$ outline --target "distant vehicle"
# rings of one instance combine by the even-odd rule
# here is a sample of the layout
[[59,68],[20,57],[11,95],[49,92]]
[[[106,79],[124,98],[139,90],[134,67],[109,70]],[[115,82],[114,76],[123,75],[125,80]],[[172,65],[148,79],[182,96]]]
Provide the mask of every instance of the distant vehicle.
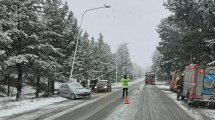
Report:
[[150,84],[155,85],[155,74],[150,72],[147,72],[145,75],[145,84]]
[[110,81],[106,80],[99,80],[95,87],[95,91],[100,92],[100,91],[111,92],[112,88],[111,83],[110,85]]
[[59,88],[58,90],[58,94],[62,97],[71,98],[73,100],[77,99],[78,98],[91,98],[91,91],[83,87],[80,83],[76,82],[72,82],[70,83],[62,83]]

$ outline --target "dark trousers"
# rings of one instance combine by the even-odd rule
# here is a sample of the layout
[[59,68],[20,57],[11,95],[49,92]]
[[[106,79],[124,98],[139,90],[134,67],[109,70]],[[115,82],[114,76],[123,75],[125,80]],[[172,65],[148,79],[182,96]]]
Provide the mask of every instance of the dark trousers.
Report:
[[128,88],[123,88],[123,99],[124,97],[125,91],[126,93],[126,98],[128,94]]
[[177,90],[177,99],[179,99],[181,95],[181,90]]

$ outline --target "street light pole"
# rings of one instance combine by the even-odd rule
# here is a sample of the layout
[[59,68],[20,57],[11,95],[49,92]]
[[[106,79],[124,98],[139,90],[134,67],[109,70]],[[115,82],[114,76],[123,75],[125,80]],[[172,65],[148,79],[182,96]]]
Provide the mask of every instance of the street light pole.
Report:
[[78,44],[80,37],[81,31],[80,33],[81,30],[83,18],[85,14],[89,11],[100,9],[105,8],[111,8],[111,6],[108,6],[104,5],[104,7],[101,7],[89,9],[87,10],[83,13],[81,21],[80,26],[78,33],[78,38],[77,38],[75,51],[73,59],[72,66],[70,74],[69,80],[72,78],[74,66],[75,61],[76,57],[77,49],[78,48]]
[[[118,58],[117,54],[117,50],[120,45],[118,45],[116,51],[116,84],[117,82],[117,74],[118,76],[117,69],[117,58]],[[125,43],[125,45],[129,44],[130,43]]]

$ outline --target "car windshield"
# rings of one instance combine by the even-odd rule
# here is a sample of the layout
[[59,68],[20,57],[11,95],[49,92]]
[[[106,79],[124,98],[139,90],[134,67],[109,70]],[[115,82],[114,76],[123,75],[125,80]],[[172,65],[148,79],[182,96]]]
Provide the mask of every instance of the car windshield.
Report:
[[82,89],[83,87],[81,84],[77,83],[76,84],[76,88],[78,89]]
[[73,84],[69,84],[70,88],[77,89],[82,89],[83,87],[81,84],[77,83],[71,83]]
[[103,85],[107,84],[107,81],[100,81],[97,83]]

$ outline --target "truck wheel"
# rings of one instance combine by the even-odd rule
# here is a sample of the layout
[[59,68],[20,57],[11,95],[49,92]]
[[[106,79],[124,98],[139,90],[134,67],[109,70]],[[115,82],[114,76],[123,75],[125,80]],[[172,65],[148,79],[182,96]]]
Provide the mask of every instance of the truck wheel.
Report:
[[191,106],[193,104],[193,100],[192,100],[188,98],[188,102],[187,100],[188,106]]

